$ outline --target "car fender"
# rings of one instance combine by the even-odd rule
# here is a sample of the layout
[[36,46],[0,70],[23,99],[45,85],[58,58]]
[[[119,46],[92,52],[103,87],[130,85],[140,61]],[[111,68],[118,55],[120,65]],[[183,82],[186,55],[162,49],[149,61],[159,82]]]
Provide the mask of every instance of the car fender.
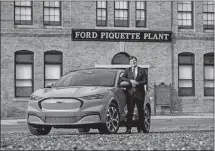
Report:
[[104,122],[106,121],[107,113],[106,115],[109,105],[110,107],[111,102],[114,101],[118,104],[116,105],[119,106],[119,102],[118,102],[117,98],[116,98],[113,96],[112,96],[106,101],[104,111],[102,112],[101,121]]

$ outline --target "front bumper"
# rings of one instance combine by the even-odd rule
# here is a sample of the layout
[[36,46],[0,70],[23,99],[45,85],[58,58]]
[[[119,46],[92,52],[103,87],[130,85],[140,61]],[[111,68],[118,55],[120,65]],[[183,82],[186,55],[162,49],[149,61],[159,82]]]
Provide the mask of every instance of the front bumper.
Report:
[[[65,105],[61,104],[57,104],[57,102],[61,101],[60,99],[56,99],[56,103],[54,98],[49,100],[45,101],[47,102],[41,103],[43,105],[41,106],[40,107],[37,101],[29,101],[28,108],[28,118],[27,120],[29,124],[42,125],[57,125],[61,126],[66,125],[74,125],[91,124],[102,123],[102,120],[105,115],[106,105],[106,101],[108,101],[103,99],[93,100],[87,100],[82,102],[81,106],[77,106],[77,104],[78,103],[73,100],[76,104],[74,105],[70,102],[67,100],[67,102],[64,100],[67,104]],[[54,108],[50,107],[54,106]]]
[[28,118],[28,122],[29,124],[42,125],[73,125],[90,124],[101,123],[101,119],[99,114],[83,116],[83,117],[72,116],[62,117],[61,116],[55,117],[48,116],[48,117],[43,116],[41,117],[29,114]]

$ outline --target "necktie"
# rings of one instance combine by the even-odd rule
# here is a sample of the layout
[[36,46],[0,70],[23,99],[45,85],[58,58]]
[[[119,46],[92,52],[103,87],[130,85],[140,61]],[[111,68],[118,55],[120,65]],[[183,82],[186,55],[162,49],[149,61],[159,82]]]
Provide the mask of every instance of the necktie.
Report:
[[[135,73],[135,68],[132,68],[132,71],[134,79],[136,78]],[[132,87],[131,92],[132,90],[132,95],[133,95],[135,91],[135,87]]]
[[132,73],[133,71],[134,80],[136,78],[135,75],[135,68],[132,68]]

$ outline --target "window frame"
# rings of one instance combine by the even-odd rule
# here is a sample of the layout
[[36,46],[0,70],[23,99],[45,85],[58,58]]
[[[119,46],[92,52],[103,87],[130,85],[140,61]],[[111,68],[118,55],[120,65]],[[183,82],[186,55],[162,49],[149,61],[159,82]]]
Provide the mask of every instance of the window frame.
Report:
[[[43,1],[43,25],[46,26],[62,26],[62,5],[61,1]],[[56,8],[60,9],[59,10],[60,15],[59,13],[59,20],[61,21],[57,22],[59,21],[50,21],[50,18],[49,18],[49,21],[45,21],[44,18],[45,20],[45,8],[49,9],[50,11],[50,8],[56,9]],[[49,7],[45,6],[45,2],[59,2],[59,7],[54,7],[50,6]],[[59,24],[53,24],[50,22],[55,22]],[[49,24],[44,23],[46,22],[49,22]],[[50,15],[48,15],[49,17],[50,17]]]
[[[214,12],[207,12],[209,11],[205,12],[204,13],[204,8],[205,4],[207,7],[207,11],[209,6],[210,5],[212,5],[213,9],[214,7],[214,2],[213,4],[209,4],[208,5],[208,1],[203,1],[202,6],[203,6],[203,17],[204,15],[205,14],[207,14],[207,20],[204,20],[204,17],[203,18],[203,29],[206,30],[214,30],[214,17],[212,18],[213,20],[208,20],[208,14],[213,14],[214,15]],[[208,22],[209,21],[212,21],[213,23],[213,25],[209,25]],[[206,24],[204,24],[204,21],[208,21],[206,22],[208,23]]]
[[[194,29],[194,5],[193,1],[182,1],[181,2],[177,2],[177,17],[178,17],[179,13],[183,13],[181,14],[186,13],[191,13],[191,26],[179,25],[179,23],[176,24],[178,25],[178,29]],[[187,2],[191,2],[191,11],[179,11],[178,8],[179,4],[182,4],[182,8],[183,8],[183,4],[185,4],[183,2],[185,2],[185,3]],[[182,22],[183,24],[183,20],[187,20],[183,18],[182,17]],[[180,20],[177,18],[177,22]]]
[[[146,8],[147,2],[145,1],[135,1],[135,26],[138,28],[142,28],[147,27],[147,12]],[[137,23],[137,10],[142,11],[140,10],[144,10],[145,14],[144,18],[145,17],[144,23],[145,21],[145,26],[138,26]],[[144,9],[137,9],[137,2],[144,2]]]
[[[107,11],[108,12],[108,2],[106,1],[105,0],[106,4],[106,8],[98,8],[98,2],[97,0],[96,2],[96,26],[101,27],[99,26],[104,27],[108,26],[107,25],[108,15]],[[105,10],[106,12],[106,16],[105,25],[99,25],[98,22],[98,12],[97,14],[98,9],[103,10]],[[99,2],[103,2],[104,1],[99,1]]]
[[204,75],[203,76],[204,80],[203,78],[204,84],[203,85],[204,93],[204,97],[214,97],[214,94],[212,95],[206,95],[205,90],[207,88],[212,88],[214,93],[214,87],[213,88],[211,87],[205,87],[205,81],[211,81],[215,82],[215,77],[213,80],[207,79],[205,79],[205,67],[208,66],[213,66],[214,69],[214,62],[213,64],[205,63],[205,58],[208,57],[212,57],[213,56],[214,58],[214,54],[212,53],[206,53],[205,55],[204,53],[203,60],[203,69]]
[[[15,65],[14,70],[14,80],[15,78],[14,83],[14,90],[15,90],[14,92],[15,98],[27,98],[31,96],[17,96],[16,89],[16,81],[17,83],[16,74],[16,70],[17,72],[16,66],[17,64],[26,65],[31,65],[31,69],[32,67],[31,71],[32,77],[31,79],[20,79],[23,80],[31,80],[32,84],[32,91],[31,93],[35,92],[34,91],[34,52],[33,52],[26,50],[19,50],[21,51],[16,51],[14,54],[15,57],[14,62]],[[24,62],[26,61],[17,62],[16,58],[18,54],[27,55],[32,55],[33,61],[31,62]]]
[[[44,88],[48,88],[46,86],[46,80],[59,80],[57,79],[46,79],[46,73],[45,75],[46,71],[46,65],[60,65],[60,78],[63,74],[63,53],[61,51],[51,50],[52,51],[48,51],[44,52]],[[58,61],[54,62],[47,62],[45,59],[46,55],[51,55],[49,54],[54,55],[61,55],[61,62],[56,62]]]
[[[18,6],[16,4],[17,1],[14,1],[14,25],[33,25],[33,1],[31,1],[31,6],[20,6],[22,5]],[[16,20],[16,10],[15,12],[16,8],[17,7],[22,8],[22,7],[26,8],[26,7],[31,9],[31,19],[29,24],[26,24],[26,20],[21,20],[21,19],[20,17],[20,21],[19,19],[20,23],[17,23]],[[19,2],[24,2],[22,1],[21,1]],[[21,17],[21,13],[20,16]],[[23,22],[25,23],[22,23]]]
[[[178,96],[180,97],[195,96],[195,54],[191,53],[187,53],[186,52],[178,54]],[[179,86],[180,80],[191,80],[192,82],[192,88],[191,86],[192,90],[192,94],[188,95],[184,95],[180,94],[180,89],[186,88],[188,87],[181,87]],[[191,66],[192,68],[192,79],[179,79],[179,77],[180,73],[179,68],[181,65],[184,66]],[[188,56],[192,57],[192,58],[191,62],[193,63],[180,63],[180,62],[179,60],[180,56]]]
[[[129,23],[130,17],[130,12],[129,8],[130,4],[129,6],[129,1],[114,1],[114,27],[129,27],[130,21]],[[127,20],[127,26],[117,25],[116,24],[116,15],[115,11],[117,10],[127,10],[127,15],[128,13]],[[116,2],[127,2],[127,9],[123,9],[119,8],[121,9],[116,9]]]

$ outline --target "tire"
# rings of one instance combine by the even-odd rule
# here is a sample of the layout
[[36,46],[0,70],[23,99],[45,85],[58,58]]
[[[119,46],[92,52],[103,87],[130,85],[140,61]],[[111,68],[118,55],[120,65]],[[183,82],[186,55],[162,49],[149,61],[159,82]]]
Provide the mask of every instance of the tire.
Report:
[[81,133],[88,133],[90,130],[90,128],[78,128],[78,131]]
[[116,134],[119,128],[120,122],[120,116],[118,108],[114,103],[111,103],[109,107],[108,107],[106,119],[105,123],[102,124],[98,129],[101,134]]
[[150,129],[151,121],[151,114],[150,110],[148,106],[146,106],[144,110],[144,120],[143,133],[149,133]]
[[28,123],[28,127],[30,132],[34,135],[46,135],[51,131],[52,127],[50,126],[38,126],[36,127],[31,124]]

